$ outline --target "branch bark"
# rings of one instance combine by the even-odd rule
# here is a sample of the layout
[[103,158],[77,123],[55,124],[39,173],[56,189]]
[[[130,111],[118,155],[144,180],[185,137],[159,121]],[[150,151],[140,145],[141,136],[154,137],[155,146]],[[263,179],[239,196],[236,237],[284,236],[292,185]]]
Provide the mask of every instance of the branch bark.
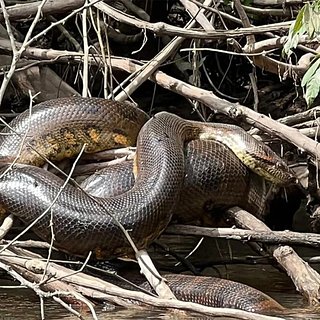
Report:
[[[268,248],[270,252],[277,261],[286,271],[295,285],[297,290],[306,298],[310,305],[319,305],[320,299],[320,275],[296,254],[294,250],[287,246],[270,246]],[[261,232],[270,232],[271,230],[262,222],[247,212],[237,207],[235,207],[228,210],[227,212],[230,218],[235,221],[236,225],[240,227]]]
[[45,262],[38,259],[29,260],[14,254],[11,250],[6,250],[7,255],[1,255],[0,260],[4,263],[14,264],[18,266],[23,267],[32,272],[41,273],[46,269],[50,279],[48,283],[54,282],[58,279],[61,280],[74,287],[90,288],[107,295],[111,295],[125,299],[129,299],[137,301],[146,305],[163,308],[172,308],[182,310],[191,311],[211,316],[230,317],[238,319],[255,320],[284,320],[283,318],[277,317],[273,317],[252,313],[244,311],[225,308],[216,308],[208,307],[194,303],[176,300],[160,299],[144,293],[132,291],[120,288],[107,282],[81,272],[75,274],[74,272],[64,267],[51,262],[46,266]]
[[[32,19],[36,14],[38,8],[42,1],[34,1],[36,2],[27,3],[23,4],[23,3],[12,6],[7,6],[7,11],[10,17],[10,20],[13,21],[24,19]],[[42,10],[42,15],[50,14],[54,14],[66,12],[79,8],[84,4],[85,0],[56,0],[52,1],[47,1]],[[3,13],[0,9],[0,22],[4,21]]]
[[112,18],[118,21],[143,29],[147,29],[151,31],[157,35],[161,35],[165,34],[173,36],[179,36],[184,38],[205,39],[225,39],[231,37],[240,37],[253,34],[257,34],[266,33],[272,31],[281,31],[288,30],[292,22],[290,21],[266,25],[256,27],[244,28],[240,28],[236,30],[203,31],[195,30],[188,30],[170,25],[162,22],[152,23],[147,22],[131,16],[124,13],[104,3],[98,2],[94,6],[98,9],[105,13]]
[[[150,79],[162,87],[188,98],[196,100],[204,104],[212,110],[226,115],[232,118],[244,121],[273,136],[276,136],[288,142],[293,144],[297,147],[313,156],[317,162],[320,157],[320,145],[315,141],[307,137],[296,129],[279,122],[237,103],[233,103],[218,97],[210,91],[193,86],[168,75],[161,71],[155,71]],[[76,52],[60,51],[35,48],[28,48],[24,51],[24,55],[32,58],[43,59],[55,59],[62,61],[70,62],[70,59],[77,61],[81,61],[83,54]],[[113,68],[131,73],[140,71],[141,65],[128,59],[114,57],[110,59]],[[4,39],[0,39],[0,48],[5,48],[10,51],[10,44],[8,40]],[[95,56],[89,61],[95,65],[100,62],[99,56]]]
[[271,231],[265,230],[261,231],[253,230],[246,230],[234,228],[211,228],[194,226],[184,225],[171,225],[166,229],[166,233],[172,234],[187,235],[203,236],[215,238],[222,238],[230,240],[236,240],[246,242],[260,242],[272,244],[287,244],[308,246],[316,248],[320,248],[320,235],[312,233],[303,233],[288,231]]

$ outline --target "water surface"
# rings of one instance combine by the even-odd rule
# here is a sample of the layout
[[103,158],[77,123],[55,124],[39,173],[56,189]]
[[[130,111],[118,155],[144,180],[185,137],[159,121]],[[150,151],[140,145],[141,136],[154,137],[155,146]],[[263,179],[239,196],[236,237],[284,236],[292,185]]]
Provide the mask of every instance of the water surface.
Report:
[[[320,312],[306,310],[303,298],[295,290],[290,278],[284,273],[282,273],[270,265],[257,265],[231,264],[229,265],[221,265],[205,268],[203,274],[216,276],[219,274],[223,277],[229,279],[242,282],[254,287],[268,294],[278,301],[284,306],[292,310],[291,315],[277,315],[287,319],[295,320],[299,319],[320,319]],[[8,320],[25,319],[40,319],[40,308],[39,297],[32,291],[28,289],[16,289],[0,288],[0,320],[4,319]],[[215,319],[214,317],[187,314],[186,316],[168,311],[158,310],[149,311],[143,310],[129,310],[117,307],[115,308],[97,306],[97,312],[99,319],[178,319]],[[221,242],[219,245],[214,241],[209,245],[212,258],[218,260],[229,255],[245,256],[249,253],[247,247],[238,243]],[[44,306],[46,319],[63,319],[67,320],[76,319],[78,318],[50,299],[46,299]],[[194,262],[204,261],[204,256],[208,257],[208,245],[200,248],[192,258]],[[317,251],[303,249],[298,253],[303,257],[316,255]],[[0,278],[0,286],[18,285],[19,283]],[[92,316],[88,313],[83,313],[84,319],[92,319]],[[320,270],[319,265],[312,265],[319,272]]]

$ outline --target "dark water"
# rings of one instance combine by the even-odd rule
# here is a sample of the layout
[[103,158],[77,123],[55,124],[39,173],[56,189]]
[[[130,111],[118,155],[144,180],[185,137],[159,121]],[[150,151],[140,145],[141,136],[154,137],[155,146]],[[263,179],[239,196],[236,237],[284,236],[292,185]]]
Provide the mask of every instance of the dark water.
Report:
[[[288,315],[277,315],[286,319],[320,319],[320,312],[312,311],[304,308],[304,302],[302,298],[296,291],[289,277],[268,265],[257,265],[231,264],[205,268],[203,274],[217,276],[218,272],[222,277],[242,282],[252,286],[270,295],[286,307],[293,311]],[[31,290],[25,289],[16,289],[0,288],[0,320],[4,319],[8,320],[25,319],[40,319],[40,302],[38,297]],[[121,308],[104,308],[99,306],[96,311],[99,319],[216,319],[211,317],[187,314],[187,315],[161,311],[129,310]],[[250,251],[248,252],[246,247],[238,243],[224,242],[217,244],[217,242],[211,242],[210,247],[210,251],[215,259],[228,256],[247,256]],[[44,308],[46,319],[76,319],[78,318],[50,299],[45,300]],[[208,245],[203,245],[192,258],[194,262],[204,261],[204,255],[208,256]],[[20,283],[0,279],[0,286],[18,285]],[[306,256],[314,256],[318,252],[307,250],[302,250],[299,255]],[[92,316],[88,313],[81,313],[85,319],[92,319]],[[320,271],[320,266],[313,265],[318,272]],[[218,319],[224,319],[220,317]]]

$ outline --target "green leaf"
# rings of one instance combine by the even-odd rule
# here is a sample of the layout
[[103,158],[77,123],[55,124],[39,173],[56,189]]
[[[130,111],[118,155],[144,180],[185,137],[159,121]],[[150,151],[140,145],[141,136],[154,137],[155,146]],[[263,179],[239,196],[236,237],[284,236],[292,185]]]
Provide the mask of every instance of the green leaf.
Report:
[[283,47],[283,55],[287,55],[289,57],[292,52],[291,50],[292,48],[296,48],[297,45],[299,40],[299,34],[293,34],[292,30],[293,30],[294,25],[292,24],[289,30],[289,34],[285,43]]
[[304,7],[304,13],[302,19],[302,23],[304,26],[308,34],[310,33],[308,32],[313,32],[312,29],[311,19],[312,15],[312,9],[308,2]]
[[308,106],[310,107],[316,97],[318,96],[320,88],[320,69],[318,69],[307,84],[306,89],[305,95],[305,99],[307,103]]
[[311,20],[311,25],[312,23],[315,34],[319,34],[320,28],[320,18],[319,13],[313,12],[313,16]]
[[[293,35],[297,34],[300,30],[303,24],[305,9],[306,11],[306,4],[299,12],[297,16],[294,25],[293,23],[292,31],[292,35]],[[290,30],[289,33],[291,32]]]
[[315,1],[311,4],[312,5],[308,4],[306,13],[308,13],[304,15],[304,21],[309,38],[313,38],[320,33],[320,1],[318,0],[319,1]]
[[252,7],[253,1],[254,0],[244,0],[243,3],[243,5]]
[[311,79],[319,67],[320,63],[320,59],[318,58],[315,59],[315,60],[308,69],[306,73],[304,75],[301,84],[301,86],[306,86],[307,84]]
[[314,12],[314,16],[313,23],[314,24],[317,35],[319,35],[320,31],[320,12]]
[[299,40],[299,36],[305,32],[304,19],[304,13],[306,9],[306,4],[299,12],[294,23],[292,24],[291,25],[288,34],[287,40],[284,45],[283,48],[282,54],[287,56],[289,57],[292,52],[291,50],[292,48],[296,48],[297,45]]

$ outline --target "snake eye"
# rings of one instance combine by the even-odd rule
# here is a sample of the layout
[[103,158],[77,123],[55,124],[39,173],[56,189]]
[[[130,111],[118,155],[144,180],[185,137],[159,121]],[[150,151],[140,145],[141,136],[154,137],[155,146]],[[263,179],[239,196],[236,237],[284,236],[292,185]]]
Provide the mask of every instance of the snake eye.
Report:
[[283,169],[285,167],[282,163],[278,162],[275,163],[275,168],[279,169]]

